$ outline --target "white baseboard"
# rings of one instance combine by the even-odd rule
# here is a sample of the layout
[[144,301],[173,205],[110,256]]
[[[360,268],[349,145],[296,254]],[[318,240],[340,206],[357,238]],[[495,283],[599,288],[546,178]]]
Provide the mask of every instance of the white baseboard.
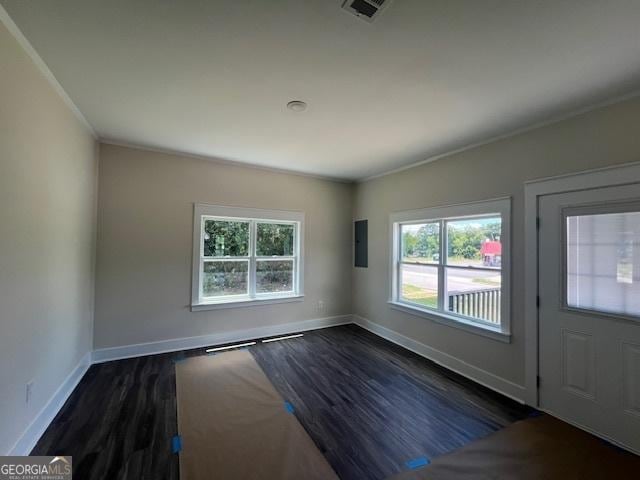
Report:
[[65,380],[29,426],[7,455],[28,455],[82,378],[92,363],[100,363],[115,360],[244,341],[272,336],[283,335],[353,323],[377,335],[504,395],[522,403],[525,389],[521,386],[465,362],[452,356],[421,343],[357,315],[342,315],[228,332],[216,334],[175,339],[109,348],[98,349],[87,353]]
[[525,389],[524,387],[465,362],[455,357],[412,339],[378,324],[358,315],[352,315],[354,323],[375,334],[413,352],[478,383],[521,403],[524,403]]
[[12,456],[24,456],[29,454],[92,364],[114,360],[201,347],[219,344],[229,343],[311,330],[352,323],[351,314],[331,317],[320,318],[265,327],[261,327],[203,336],[185,338],[94,350],[85,354],[77,365],[67,377],[10,450],[5,454]]
[[294,322],[270,326],[260,327],[208,335],[175,339],[93,350],[93,363],[100,363],[115,360],[162,353],[244,341],[273,336],[305,331],[352,323],[352,315],[337,316]]
[[13,456],[25,456],[29,454],[36,444],[39,439],[58,413],[91,365],[91,352],[87,352],[76,366],[59,387],[35,418],[15,444],[6,455]]

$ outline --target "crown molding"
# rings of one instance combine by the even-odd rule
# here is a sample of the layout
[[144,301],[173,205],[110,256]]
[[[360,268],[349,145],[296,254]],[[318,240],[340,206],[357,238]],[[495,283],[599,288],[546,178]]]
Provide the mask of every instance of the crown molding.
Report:
[[0,20],[15,38],[31,59],[49,83],[80,122],[97,141],[98,137],[94,129],[70,97],[66,92],[43,60],[16,24],[2,5],[0,5]]
[[632,99],[636,97],[640,96],[640,90],[635,90],[624,95],[614,97],[607,100],[586,106],[561,115],[555,116],[543,121],[531,124],[527,126],[502,134],[495,136],[432,156],[422,160],[376,174],[358,179],[354,183],[362,183],[382,177],[404,171],[457,154],[513,137],[538,129],[558,123],[590,112],[596,110]]
[[355,180],[348,178],[334,177],[317,174],[307,173],[299,171],[262,165],[239,161],[225,159],[204,155],[196,154],[178,150],[167,148],[129,142],[109,138],[101,137],[97,139],[101,144],[127,148],[146,151],[168,155],[204,160],[215,164],[256,169],[275,173],[292,175],[345,184],[354,184]]

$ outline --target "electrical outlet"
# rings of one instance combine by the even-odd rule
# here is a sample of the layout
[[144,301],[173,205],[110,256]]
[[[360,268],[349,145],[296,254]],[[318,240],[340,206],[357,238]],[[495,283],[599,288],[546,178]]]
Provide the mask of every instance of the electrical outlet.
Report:
[[34,381],[32,380],[26,384],[26,390],[25,401],[27,405],[30,404],[32,396],[33,388]]
[[324,313],[325,311],[325,302],[321,300],[319,300],[317,304],[317,309],[318,313]]

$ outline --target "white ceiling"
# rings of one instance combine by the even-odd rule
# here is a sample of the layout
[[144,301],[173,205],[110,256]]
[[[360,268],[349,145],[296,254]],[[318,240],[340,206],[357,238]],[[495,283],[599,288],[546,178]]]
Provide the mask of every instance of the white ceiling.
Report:
[[[397,0],[371,25],[341,10],[341,0],[0,0],[6,10],[98,133],[104,139],[346,179],[363,178],[530,125],[640,88],[640,0]],[[302,99],[310,105],[304,113],[293,113],[284,106],[291,99]]]

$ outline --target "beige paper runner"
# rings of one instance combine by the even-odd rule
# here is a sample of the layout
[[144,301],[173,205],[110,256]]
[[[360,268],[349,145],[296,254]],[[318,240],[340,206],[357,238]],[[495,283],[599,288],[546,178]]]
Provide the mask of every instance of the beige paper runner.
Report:
[[427,467],[393,476],[392,480],[585,480],[625,479],[640,478],[640,457],[621,451],[578,429],[547,415],[517,422],[497,432],[453,452],[437,458]]
[[180,468],[181,480],[219,479],[232,480],[274,480],[283,479],[332,480],[338,478],[326,460],[293,414],[288,412],[282,399],[251,354],[244,349],[215,355],[189,358],[176,364],[176,377],[179,433],[181,437]]

